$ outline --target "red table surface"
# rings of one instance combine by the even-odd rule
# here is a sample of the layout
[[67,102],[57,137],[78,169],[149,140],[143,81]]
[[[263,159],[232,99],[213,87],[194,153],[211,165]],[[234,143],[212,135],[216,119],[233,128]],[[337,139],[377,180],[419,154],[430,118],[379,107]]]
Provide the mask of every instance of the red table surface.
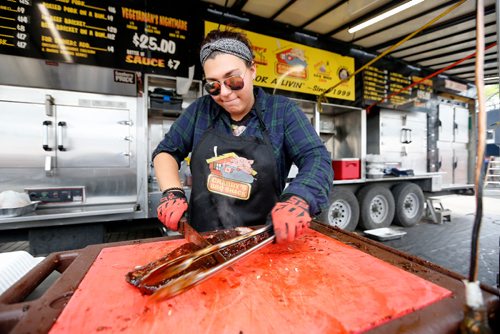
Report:
[[125,274],[138,265],[143,265],[162,256],[186,241],[182,240],[154,242],[143,244],[104,248],[91,267],[51,330],[50,334],[63,333],[242,333],[355,333],[364,331],[423,307],[451,295],[450,291],[391,265],[361,251],[315,231],[310,230],[294,242],[287,244],[271,244],[238,262],[184,293],[167,300],[154,302],[125,281]]

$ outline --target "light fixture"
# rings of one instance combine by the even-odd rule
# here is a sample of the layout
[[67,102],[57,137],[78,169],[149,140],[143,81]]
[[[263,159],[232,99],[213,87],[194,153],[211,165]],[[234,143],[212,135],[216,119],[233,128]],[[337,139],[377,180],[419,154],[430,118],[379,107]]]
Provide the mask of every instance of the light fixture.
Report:
[[407,67],[409,70],[416,71],[421,71],[421,69],[417,67],[411,65],[407,65]]
[[250,20],[251,19],[247,18],[231,14],[227,12],[222,12],[214,9],[208,8],[207,11],[216,15],[227,17],[244,22],[249,22]]
[[315,42],[318,38],[314,36],[304,33],[299,32],[295,32],[295,35],[308,39],[315,40]]
[[410,1],[405,3],[394,8],[379,15],[368,20],[353,27],[348,29],[348,33],[353,33],[365,28],[398,13],[404,10],[414,6],[424,1],[425,0],[412,0]]

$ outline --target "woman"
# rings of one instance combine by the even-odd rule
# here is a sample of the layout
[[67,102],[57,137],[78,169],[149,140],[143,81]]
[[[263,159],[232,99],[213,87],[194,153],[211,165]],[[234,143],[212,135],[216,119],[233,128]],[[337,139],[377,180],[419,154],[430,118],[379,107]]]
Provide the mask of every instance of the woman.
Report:
[[[205,89],[209,95],[199,98],[182,113],[153,153],[154,169],[163,195],[157,210],[159,220],[171,230],[177,230],[180,219],[189,208],[189,222],[198,231],[204,231],[265,224],[270,212],[277,242],[292,241],[309,225],[312,216],[319,214],[322,208],[327,205],[333,178],[330,156],[305,115],[295,103],[284,97],[267,95],[262,89],[252,87],[256,74],[256,67],[250,43],[244,34],[229,30],[224,31],[214,30],[207,35],[202,43],[200,57],[206,80]],[[191,152],[192,189],[189,207],[179,179],[178,172],[181,161]],[[286,181],[292,162],[299,168],[298,176],[285,188]]]

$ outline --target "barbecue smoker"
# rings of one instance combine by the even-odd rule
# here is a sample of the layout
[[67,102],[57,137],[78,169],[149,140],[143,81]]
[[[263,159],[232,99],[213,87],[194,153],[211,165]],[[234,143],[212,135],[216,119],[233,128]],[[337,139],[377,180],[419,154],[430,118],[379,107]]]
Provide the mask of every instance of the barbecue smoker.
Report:
[[[17,57],[1,56],[0,83],[0,122],[2,129],[0,133],[0,191],[11,190],[28,193],[31,201],[40,201],[37,210],[31,214],[14,217],[0,217],[0,229],[33,228],[61,225],[99,222],[108,220],[133,218],[139,209],[137,191],[137,159],[136,149],[138,105],[136,95],[135,73],[78,65],[58,63],[49,65],[43,61]],[[99,242],[102,232],[93,223],[77,232],[92,232],[87,235]],[[33,234],[44,229],[34,229]]]
[[10,190],[28,194],[31,200],[38,203],[36,211],[20,216],[0,216],[0,230],[29,228],[31,251],[40,254],[104,242],[103,222],[150,218],[156,216],[155,208],[161,196],[151,164],[151,153],[175,119],[189,103],[201,95],[201,83],[188,79],[146,74],[143,79],[145,94],[137,93],[142,89],[134,72],[76,64],[54,63],[28,58],[0,55],[1,66],[0,71],[0,192]]

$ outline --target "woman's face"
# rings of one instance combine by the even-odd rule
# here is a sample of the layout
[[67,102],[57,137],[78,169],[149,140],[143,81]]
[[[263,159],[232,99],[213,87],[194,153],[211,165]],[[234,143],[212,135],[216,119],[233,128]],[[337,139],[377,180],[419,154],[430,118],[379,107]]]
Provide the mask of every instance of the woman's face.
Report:
[[221,83],[227,78],[235,76],[243,77],[244,85],[242,89],[238,90],[233,90],[224,84],[221,84],[220,94],[216,95],[212,95],[213,100],[228,112],[233,120],[241,120],[251,109],[254,103],[253,86],[253,79],[255,78],[256,70],[255,64],[248,68],[246,64],[241,58],[228,54],[218,54],[215,58],[206,60],[203,67],[207,82],[218,81]]

